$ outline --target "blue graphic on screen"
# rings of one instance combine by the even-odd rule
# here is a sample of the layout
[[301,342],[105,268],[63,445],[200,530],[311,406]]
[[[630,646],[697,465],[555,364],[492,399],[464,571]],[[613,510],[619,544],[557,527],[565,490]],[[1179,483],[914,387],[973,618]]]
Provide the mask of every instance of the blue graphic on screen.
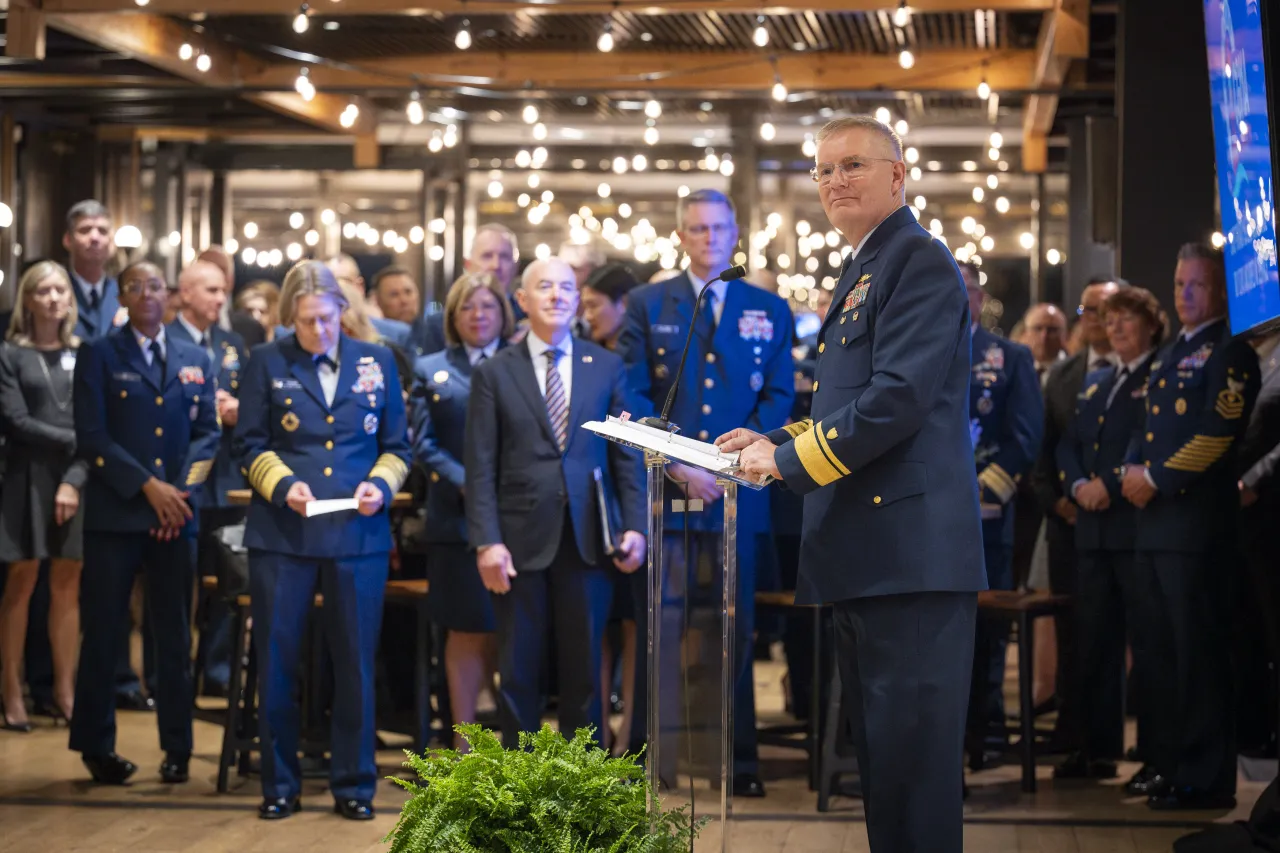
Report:
[[1231,329],[1237,334],[1280,315],[1280,283],[1277,272],[1276,237],[1273,203],[1272,166],[1260,0],[1205,0],[1205,13],[1217,165]]

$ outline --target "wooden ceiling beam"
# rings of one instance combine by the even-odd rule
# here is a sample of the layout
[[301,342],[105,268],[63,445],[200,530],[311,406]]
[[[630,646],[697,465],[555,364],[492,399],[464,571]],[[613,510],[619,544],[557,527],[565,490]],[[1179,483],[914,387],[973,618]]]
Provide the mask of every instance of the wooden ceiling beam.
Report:
[[10,0],[6,24],[5,57],[44,60],[46,52],[46,14],[29,0]]
[[[468,86],[498,90],[553,89],[588,91],[634,88],[656,91],[702,91],[769,92],[775,82],[775,71],[767,56],[746,52],[703,54],[651,52],[485,52],[469,51],[362,61],[360,71],[313,66],[308,73],[318,89],[412,88],[416,78],[422,86]],[[894,56],[823,53],[785,54],[777,58],[777,72],[790,91],[859,89],[973,91],[984,77],[995,90],[1028,90],[1035,72],[1033,51],[929,51],[918,54],[914,68],[902,69]],[[275,64],[245,78],[246,87],[273,89],[291,85],[298,73],[298,64]]]
[[[353,15],[484,15],[523,12],[534,14],[603,14],[618,10],[638,14],[669,14],[675,12],[699,12],[769,14],[816,12],[863,12],[886,11],[896,8],[894,0],[811,0],[802,5],[754,0],[668,0],[612,2],[537,2],[526,0],[438,0],[428,3],[421,0],[350,0],[350,2],[314,4],[314,15],[325,18]],[[155,0],[149,0],[147,13],[174,15],[296,15],[300,3],[296,0]],[[978,9],[1015,12],[1038,12],[1055,8],[1055,0],[912,0],[909,7],[916,12],[970,12]],[[52,13],[138,12],[135,0],[43,0],[44,11]]]
[[[1090,0],[1055,0],[1055,7],[1043,16],[1036,46],[1032,89],[1056,89],[1061,87],[1072,60],[1087,59],[1089,54],[1089,24]],[[1044,172],[1047,167],[1047,137],[1052,130],[1060,95],[1038,93],[1030,96],[1024,106],[1023,127],[1024,168],[1031,172]],[[1044,157],[1034,153],[1044,151]],[[1024,152],[1033,152],[1030,157]]]
[[[261,60],[218,39],[196,34],[180,23],[158,15],[144,14],[123,15],[103,13],[70,15],[48,14],[48,25],[103,48],[137,60],[177,77],[206,86],[233,89],[243,86],[246,79],[261,75],[268,66]],[[319,93],[310,103],[292,91],[243,94],[245,99],[281,114],[331,132],[351,135],[374,132],[374,107],[364,99]],[[180,59],[179,48],[185,43],[209,56],[211,63],[209,71],[201,72],[194,61]],[[344,127],[339,117],[351,102],[359,107],[359,116],[351,127]]]

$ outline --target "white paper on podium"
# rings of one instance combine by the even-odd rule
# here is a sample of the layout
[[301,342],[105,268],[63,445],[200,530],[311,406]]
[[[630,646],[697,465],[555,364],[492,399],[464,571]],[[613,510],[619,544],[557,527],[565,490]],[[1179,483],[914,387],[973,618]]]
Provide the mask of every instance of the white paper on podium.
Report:
[[715,444],[684,437],[677,434],[610,416],[603,422],[595,421],[584,423],[582,427],[599,435],[614,439],[638,449],[655,451],[670,458],[731,479],[758,490],[773,479],[767,476],[764,483],[751,480],[737,470],[739,453],[723,453]]
[[354,498],[344,499],[314,500],[306,504],[306,518],[346,510],[356,510],[359,502]]

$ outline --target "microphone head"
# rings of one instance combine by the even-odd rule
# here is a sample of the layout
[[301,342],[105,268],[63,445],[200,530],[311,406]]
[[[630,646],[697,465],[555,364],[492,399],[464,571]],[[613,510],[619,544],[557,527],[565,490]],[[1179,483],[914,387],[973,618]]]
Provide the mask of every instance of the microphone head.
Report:
[[736,265],[720,273],[716,280],[726,281],[726,282],[744,278],[748,274],[744,265]]

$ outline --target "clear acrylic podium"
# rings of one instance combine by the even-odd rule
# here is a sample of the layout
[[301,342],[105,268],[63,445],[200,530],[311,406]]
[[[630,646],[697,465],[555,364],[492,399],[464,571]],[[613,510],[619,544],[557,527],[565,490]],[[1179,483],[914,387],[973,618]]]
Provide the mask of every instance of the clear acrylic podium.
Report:
[[712,445],[626,420],[611,417],[605,422],[586,422],[582,427],[604,438],[643,452],[647,473],[648,526],[647,625],[647,737],[646,770],[650,788],[650,812],[659,809],[659,793],[670,784],[663,772],[675,764],[663,751],[664,729],[660,698],[663,642],[681,642],[682,637],[663,637],[665,498],[666,464],[676,462],[714,474],[724,491],[723,506],[724,517],[720,613],[719,778],[719,791],[720,849],[728,852],[733,770],[733,723],[737,574],[737,497],[739,485],[758,491],[768,484],[743,476],[737,467],[737,454],[722,454]]

